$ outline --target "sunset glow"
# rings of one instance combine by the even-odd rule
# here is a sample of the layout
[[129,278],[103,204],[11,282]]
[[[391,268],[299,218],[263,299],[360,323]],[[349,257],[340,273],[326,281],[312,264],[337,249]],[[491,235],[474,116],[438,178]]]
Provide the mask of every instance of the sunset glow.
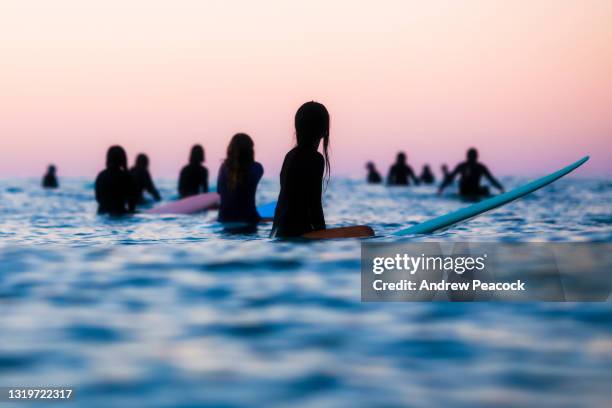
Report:
[[580,175],[612,175],[612,2],[607,0],[563,1],[381,1],[368,2],[313,0],[306,2],[278,1],[128,1],[6,0],[0,7],[0,48],[3,52],[0,79],[0,176],[40,176],[49,162],[57,163],[60,175],[93,176],[103,167],[105,150],[111,143],[123,144],[131,159],[141,151],[149,153],[153,175],[175,177],[193,142],[205,145],[208,166],[215,175],[229,140],[235,132],[246,132],[255,139],[257,158],[266,167],[266,177],[276,177],[284,155],[293,143],[293,115],[302,102],[313,99],[326,104],[332,116],[332,174],[362,176],[365,161],[373,159],[384,172],[399,150],[407,151],[409,162],[418,167],[428,161],[436,172],[442,162],[453,164],[462,159],[467,147],[478,146],[483,160],[498,174],[536,175],[552,171],[589,153],[593,158]]

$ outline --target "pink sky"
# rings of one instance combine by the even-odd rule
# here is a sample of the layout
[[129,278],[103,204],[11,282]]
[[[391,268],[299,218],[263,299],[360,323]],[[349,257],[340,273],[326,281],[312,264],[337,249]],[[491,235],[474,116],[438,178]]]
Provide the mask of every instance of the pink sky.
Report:
[[215,174],[231,136],[241,130],[255,138],[257,159],[265,165],[267,175],[275,178],[285,153],[293,143],[292,115],[302,102],[314,99],[326,104],[332,116],[332,174],[363,175],[363,163],[371,158],[384,173],[398,150],[405,150],[413,166],[431,163],[436,171],[441,162],[456,163],[470,146],[478,146],[483,159],[496,174],[544,174],[590,153],[592,159],[580,175],[612,175],[612,0],[550,1],[351,1],[185,1],[123,0],[119,1],[3,0],[0,13],[0,176],[39,176],[50,161],[58,164],[60,175],[94,176],[103,167],[105,150],[111,144],[122,143],[131,158],[140,151],[148,152],[155,176],[174,176],[185,162],[191,145],[197,141],[206,147],[208,168]]

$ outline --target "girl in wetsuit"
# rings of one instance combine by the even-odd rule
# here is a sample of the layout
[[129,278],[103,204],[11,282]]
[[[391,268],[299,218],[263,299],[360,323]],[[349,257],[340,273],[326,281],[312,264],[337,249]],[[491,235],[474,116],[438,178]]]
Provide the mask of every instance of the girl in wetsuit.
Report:
[[96,199],[99,205],[98,210],[98,214],[122,215],[128,213],[134,212],[135,205],[137,199],[135,186],[132,177],[127,169],[127,156],[125,150],[120,146],[116,145],[110,147],[107,152],[106,165],[106,169],[99,173],[95,182],[95,193]]
[[254,143],[248,135],[240,133],[233,136],[227,149],[227,156],[220,168],[218,173],[217,190],[221,198],[218,218],[220,222],[236,222],[254,224],[259,222],[260,218],[255,205],[255,195],[258,183],[263,175],[263,166],[254,160]]
[[192,148],[190,153],[189,164],[183,167],[180,173],[179,178],[178,192],[180,197],[184,198],[202,193],[207,193],[209,189],[208,182],[208,169],[202,165],[205,159],[204,150],[201,145],[194,145]]
[[[329,160],[328,153],[330,118],[327,109],[321,104],[313,101],[303,104],[298,110],[295,116],[295,125],[297,144],[285,157],[280,176],[281,189],[278,199],[271,236],[275,237],[291,237],[300,236],[311,231],[322,230],[326,228],[322,205],[322,184],[325,172],[329,179]],[[323,141],[323,155],[317,151],[322,139]]]

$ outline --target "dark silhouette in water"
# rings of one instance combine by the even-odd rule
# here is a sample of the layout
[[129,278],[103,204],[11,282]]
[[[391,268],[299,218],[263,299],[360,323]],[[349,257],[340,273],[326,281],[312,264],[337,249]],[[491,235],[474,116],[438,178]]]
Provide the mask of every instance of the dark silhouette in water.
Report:
[[208,192],[209,191],[208,180],[208,169],[202,165],[205,159],[204,150],[201,145],[194,145],[191,150],[189,162],[190,163],[183,167],[180,173],[178,189],[179,195],[182,198]]
[[410,177],[417,186],[420,182],[415,175],[411,167],[406,164],[406,157],[405,153],[401,152],[397,154],[396,163],[392,165],[389,171],[387,178],[387,184],[392,186],[397,185],[410,185]]
[[422,172],[420,176],[420,181],[425,184],[430,185],[428,184],[433,184],[435,181],[435,177],[432,172],[429,166],[430,165],[424,165]]
[[217,184],[217,190],[221,197],[218,220],[222,222],[258,223],[260,219],[255,203],[255,195],[258,183],[264,174],[263,166],[254,160],[254,145],[252,139],[246,134],[240,133],[233,136],[227,148],[227,156],[219,170]]
[[367,182],[371,184],[378,184],[382,182],[382,178],[380,174],[377,170],[373,162],[368,162],[366,166],[368,173],[367,178]]
[[478,157],[478,153],[476,149],[472,148],[467,151],[467,160],[459,164],[452,173],[448,175],[440,186],[438,193],[441,194],[444,189],[452,182],[457,175],[461,176],[459,183],[459,191],[460,195],[470,198],[476,198],[479,196],[484,196],[489,195],[489,189],[480,185],[481,178],[484,176],[494,186],[502,192],[504,191],[503,186],[492,176],[487,167],[477,161]]
[[[322,197],[322,185],[325,173],[328,181],[330,171],[328,151],[330,118],[327,109],[321,104],[313,101],[303,104],[297,111],[295,117],[295,125],[297,146],[288,152],[285,157],[280,175],[281,188],[278,199],[271,236],[285,237],[300,236],[308,232],[325,229],[326,227],[321,201]],[[317,151],[321,140],[323,140],[323,155]]]
[[135,164],[131,169],[130,172],[133,178],[136,190],[136,197],[137,203],[141,203],[145,202],[143,193],[146,191],[157,201],[161,201],[161,197],[153,182],[148,169],[149,163],[148,155],[142,153],[137,156]]
[[53,165],[49,165],[47,171],[42,180],[42,186],[43,188],[54,189],[59,187],[59,185],[56,174],[56,167]]
[[452,182],[453,181],[448,181],[450,176],[450,173],[446,164],[444,164],[441,166],[442,176],[442,184],[447,183],[449,186]]
[[96,179],[95,186],[95,193],[96,199],[99,205],[98,210],[98,214],[122,215],[128,213],[134,212],[136,201],[136,191],[132,177],[127,170],[127,156],[125,150],[120,146],[115,145],[110,147],[107,152],[106,165],[106,169],[99,173]]

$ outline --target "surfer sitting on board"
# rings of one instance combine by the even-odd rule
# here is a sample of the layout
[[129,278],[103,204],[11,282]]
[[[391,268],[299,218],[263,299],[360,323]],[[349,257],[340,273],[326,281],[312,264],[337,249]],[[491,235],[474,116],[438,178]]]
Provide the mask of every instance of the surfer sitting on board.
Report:
[[148,155],[142,153],[137,156],[135,165],[130,171],[134,181],[136,190],[137,203],[141,203],[145,202],[143,194],[146,190],[156,201],[160,201],[161,197],[153,182],[148,169],[149,163]]
[[202,193],[206,193],[209,191],[208,182],[208,169],[201,164],[204,162],[204,148],[200,145],[194,145],[191,150],[189,164],[183,167],[180,173],[178,189],[179,195],[182,198],[188,197]]
[[[329,180],[329,159],[328,155],[330,118],[327,110],[322,104],[312,101],[304,104],[299,108],[295,116],[295,125],[297,145],[286,154],[280,174],[280,183],[281,187],[276,208],[271,237],[290,237],[300,236],[311,231],[322,230],[326,228],[322,205],[322,184],[325,172]],[[323,140],[323,155],[317,151],[321,140]]]
[[254,160],[254,144],[252,140],[247,134],[240,133],[233,136],[227,148],[227,156],[220,168],[218,173],[217,190],[221,198],[218,218],[219,222],[242,222],[252,224],[259,222],[260,218],[255,205],[255,195],[258,183],[262,177],[264,170],[262,165]]
[[106,169],[99,173],[95,182],[95,197],[99,205],[98,210],[98,214],[122,215],[127,213],[134,212],[136,200],[135,188],[132,177],[127,170],[127,156],[125,151],[121,146],[115,145],[109,148],[107,152],[106,165]]
[[476,197],[489,195],[489,191],[488,187],[480,186],[480,181],[483,176],[487,178],[490,183],[502,192],[504,192],[503,186],[492,176],[487,167],[477,161],[478,153],[476,149],[472,148],[467,151],[467,161],[460,163],[444,180],[440,186],[437,194],[441,194],[446,187],[453,182],[454,178],[460,174],[461,176],[459,183],[459,194],[465,197]]
[[377,170],[373,162],[368,162],[366,166],[368,173],[367,178],[367,182],[370,184],[378,184],[382,182],[382,178],[380,174]]
[[43,188],[47,188],[51,189],[58,188],[59,184],[56,175],[56,167],[53,165],[49,165],[48,168],[47,172],[44,176],[42,182],[42,184]]
[[419,184],[419,180],[415,175],[411,167],[406,164],[406,157],[405,153],[401,152],[397,154],[396,163],[392,165],[389,171],[387,178],[387,184],[391,186],[406,185],[410,185],[409,179],[411,178],[416,186]]
[[428,184],[433,184],[435,181],[435,177],[432,172],[429,165],[425,164],[423,168],[422,172],[420,176],[420,181],[425,184],[430,185]]

